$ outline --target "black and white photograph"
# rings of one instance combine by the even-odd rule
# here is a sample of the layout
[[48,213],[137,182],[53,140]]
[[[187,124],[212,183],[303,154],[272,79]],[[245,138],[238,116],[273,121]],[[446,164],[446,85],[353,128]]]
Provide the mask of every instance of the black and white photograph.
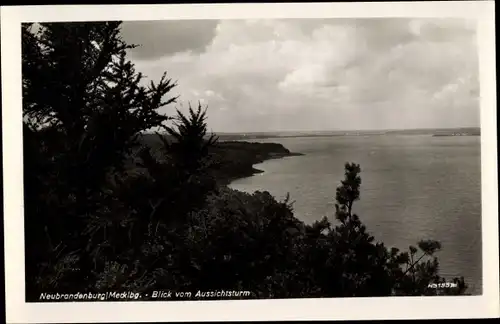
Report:
[[[265,319],[265,308],[270,308],[270,319],[315,319],[334,319],[491,317],[500,315],[498,293],[498,220],[494,24],[492,1],[453,3],[412,3],[358,4],[300,4],[281,4],[282,11],[275,10],[279,4],[190,5],[126,6],[55,6],[2,8],[2,69],[4,177],[7,308],[9,323],[97,320],[97,310],[109,310],[107,321],[143,320],[204,320],[198,312],[210,312],[206,319]],[[352,314],[352,307],[365,309],[367,314]],[[402,303],[413,303],[393,314]]]

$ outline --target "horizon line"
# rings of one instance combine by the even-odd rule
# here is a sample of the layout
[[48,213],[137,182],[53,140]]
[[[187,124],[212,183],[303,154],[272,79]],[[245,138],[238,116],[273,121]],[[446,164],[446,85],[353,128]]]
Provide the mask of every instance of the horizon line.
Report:
[[456,127],[440,127],[418,128],[397,128],[389,129],[391,128],[383,129],[356,129],[320,130],[308,129],[310,130],[284,130],[262,131],[241,131],[237,132],[231,131],[209,131],[209,133],[232,134],[238,134],[249,133],[254,134],[277,133],[296,133],[319,132],[376,132],[399,131],[406,131],[429,130],[451,130],[471,128],[479,129],[480,131],[481,127],[479,126],[458,126]]

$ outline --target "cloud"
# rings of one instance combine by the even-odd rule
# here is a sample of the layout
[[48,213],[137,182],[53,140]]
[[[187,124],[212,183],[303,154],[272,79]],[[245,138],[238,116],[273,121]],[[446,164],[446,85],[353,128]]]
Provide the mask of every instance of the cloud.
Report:
[[204,51],[206,45],[213,39],[218,22],[217,20],[165,20],[161,21],[123,21],[121,33],[125,41],[130,44],[136,44],[140,46],[130,51],[131,56],[140,59],[154,59],[179,52],[190,51],[197,53]]
[[[161,53],[157,50],[155,58],[134,56],[136,67],[152,79],[157,79],[165,70],[180,83],[176,91],[184,102],[202,100],[209,105],[209,125],[217,131],[261,131],[282,130],[359,129],[445,127],[479,125],[478,95],[479,91],[477,51],[475,40],[475,25],[469,21],[448,19],[365,18],[361,19],[337,19],[227,20],[216,22],[212,39],[193,37],[191,46],[178,46]],[[156,36],[155,41],[161,43],[169,37]]]

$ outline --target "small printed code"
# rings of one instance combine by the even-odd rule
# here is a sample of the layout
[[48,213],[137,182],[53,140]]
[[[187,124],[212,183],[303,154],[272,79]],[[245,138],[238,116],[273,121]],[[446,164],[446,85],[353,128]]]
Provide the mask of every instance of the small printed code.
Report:
[[428,285],[428,288],[434,289],[441,288],[456,288],[458,286],[457,283],[449,282],[445,282],[447,283],[432,283]]

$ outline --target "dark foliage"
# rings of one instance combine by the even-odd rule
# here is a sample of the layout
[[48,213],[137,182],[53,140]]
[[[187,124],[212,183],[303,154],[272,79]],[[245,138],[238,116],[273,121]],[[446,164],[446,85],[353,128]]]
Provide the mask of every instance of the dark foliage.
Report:
[[[143,77],[126,58],[127,45],[120,39],[120,22],[98,22],[94,23],[44,23],[36,33],[30,24],[23,25],[23,79],[26,282],[27,300],[36,302],[41,292],[55,291],[59,292],[124,290],[147,291],[154,289],[189,290],[233,289],[251,291],[254,297],[301,297],[460,294],[467,289],[463,279],[455,279],[458,288],[442,290],[428,288],[429,283],[445,282],[438,275],[438,263],[433,254],[442,247],[437,241],[424,241],[404,252],[376,243],[351,207],[360,197],[360,165],[345,164],[345,177],[336,193],[336,220],[325,219],[308,226],[295,218],[290,200],[278,201],[267,192],[243,193],[225,187],[229,180],[255,172],[252,165],[265,159],[290,155],[288,150],[277,144],[219,142],[215,136],[207,133],[206,107],[189,108],[187,115],[177,110],[175,117],[163,116],[158,110],[175,102],[177,97],[164,100],[176,85],[165,76],[156,84],[145,85]],[[164,130],[163,135],[144,135],[151,129]],[[151,136],[157,136],[154,145],[144,145],[151,142]]]

